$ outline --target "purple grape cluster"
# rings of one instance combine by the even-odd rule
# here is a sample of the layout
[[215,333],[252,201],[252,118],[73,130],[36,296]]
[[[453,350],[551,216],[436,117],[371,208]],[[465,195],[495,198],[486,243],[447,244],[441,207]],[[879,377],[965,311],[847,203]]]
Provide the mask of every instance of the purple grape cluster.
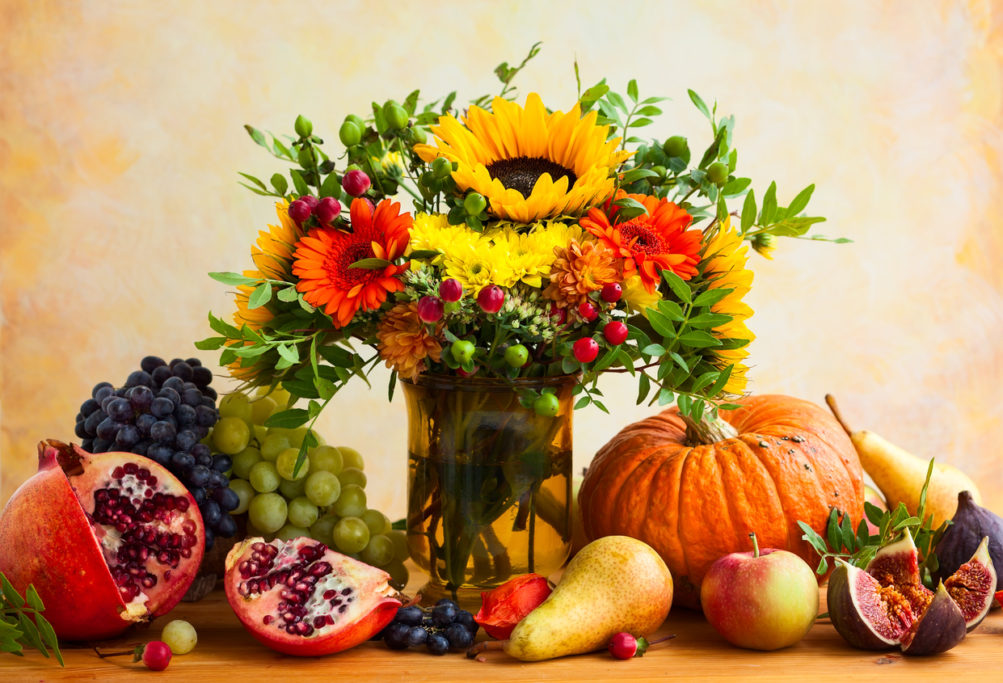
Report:
[[77,415],[75,432],[85,450],[94,453],[113,451],[130,452],[148,457],[169,470],[188,488],[199,505],[206,531],[206,548],[212,547],[215,536],[232,537],[237,531],[235,522],[229,512],[239,506],[239,497],[230,487],[226,471],[231,469],[232,459],[226,454],[214,454],[202,441],[219,419],[216,403],[217,393],[210,385],[213,373],[196,358],[165,360],[155,356],[147,356],[140,362],[140,369],[131,373],[123,386],[117,389],[109,382],[98,383],[92,390],[92,397],[83,402]]
[[431,653],[438,655],[446,654],[450,650],[468,649],[473,643],[478,627],[471,613],[461,609],[454,601],[444,598],[430,609],[423,609],[416,605],[399,608],[393,620],[380,634],[389,649],[399,650],[423,646]]

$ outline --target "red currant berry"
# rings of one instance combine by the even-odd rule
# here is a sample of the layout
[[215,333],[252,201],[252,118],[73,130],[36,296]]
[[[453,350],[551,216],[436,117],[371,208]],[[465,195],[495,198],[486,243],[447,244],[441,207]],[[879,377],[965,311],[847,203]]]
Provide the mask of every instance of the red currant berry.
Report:
[[370,177],[360,170],[351,170],[346,172],[342,179],[342,187],[347,194],[357,197],[366,193],[369,189],[371,185]]
[[441,320],[444,314],[444,306],[443,302],[440,298],[432,296],[423,296],[419,301],[417,307],[417,314],[420,320],[426,323],[433,323]]
[[340,213],[342,208],[340,202],[333,197],[325,197],[320,200],[318,205],[314,210],[314,214],[319,222],[324,225],[329,225]]
[[637,641],[631,634],[624,632],[619,632],[613,636],[609,643],[608,648],[610,653],[614,658],[621,659],[629,659],[635,656],[637,649]]
[[594,304],[588,301],[580,303],[578,310],[579,316],[586,322],[590,322],[594,320],[598,317],[598,312]]
[[142,654],[142,661],[150,670],[160,671],[167,668],[172,657],[172,653],[168,645],[161,641],[152,641],[146,644]]
[[603,286],[600,295],[603,301],[610,303],[616,303],[622,296],[622,286],[618,283],[608,283]]
[[484,312],[489,313],[497,313],[502,307],[505,297],[504,291],[498,285],[491,285],[484,288],[478,293],[477,302]]
[[585,337],[576,341],[573,346],[573,353],[576,359],[582,363],[588,363],[594,361],[598,355],[599,347],[598,343],[590,337]]
[[603,330],[603,334],[608,343],[614,346],[622,344],[627,339],[629,331],[626,325],[620,321],[611,321],[604,326]]
[[455,279],[450,278],[441,282],[438,291],[439,295],[444,301],[451,302],[459,301],[463,294],[463,288],[460,282]]
[[308,195],[304,195],[299,198],[299,200],[307,204],[312,212],[319,205],[320,201],[317,196]]
[[566,321],[567,314],[566,309],[559,307],[552,303],[549,312],[549,316],[556,326],[562,326]]
[[312,208],[302,199],[297,199],[290,203],[288,210],[289,215],[296,223],[301,224],[308,220],[312,213]]

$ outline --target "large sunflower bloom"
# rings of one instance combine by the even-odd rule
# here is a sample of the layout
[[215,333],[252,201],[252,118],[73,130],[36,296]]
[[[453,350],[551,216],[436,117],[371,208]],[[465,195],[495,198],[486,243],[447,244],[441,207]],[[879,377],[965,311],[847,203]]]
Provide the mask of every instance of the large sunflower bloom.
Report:
[[756,338],[745,323],[754,311],[742,300],[750,289],[753,278],[753,272],[746,268],[748,249],[739,233],[730,226],[730,219],[724,222],[710,239],[705,247],[701,267],[703,274],[709,281],[708,289],[726,288],[731,290],[725,297],[711,307],[712,312],[730,316],[731,320],[712,329],[712,334],[721,339],[746,341],[740,348],[713,350],[724,366],[733,364],[733,370],[723,391],[737,395],[743,392],[746,386],[747,367],[744,362],[749,354],[748,343]]
[[[417,302],[399,303],[389,310],[379,324],[377,335],[379,343],[377,348],[387,367],[396,370],[400,377],[413,380],[426,369],[425,359],[429,358],[435,362],[439,362],[441,357],[441,345],[438,339],[429,332],[426,325],[417,317]],[[441,331],[442,323],[437,324],[436,332]]]
[[672,202],[647,195],[627,194],[621,191],[616,198],[629,197],[643,204],[649,213],[621,221],[618,208],[611,203],[607,204],[606,209],[594,208],[580,221],[580,225],[617,253],[624,259],[623,266],[625,278],[638,273],[648,293],[653,292],[660,282],[662,270],[670,270],[686,281],[696,274],[702,235],[701,230],[686,230],[692,220],[692,216]]
[[297,290],[303,293],[306,301],[332,317],[335,327],[343,327],[349,324],[358,310],[372,311],[380,307],[389,293],[403,290],[403,285],[398,276],[407,266],[391,264],[377,268],[350,268],[352,264],[363,259],[377,258],[392,262],[403,254],[409,243],[409,233],[412,222],[410,214],[400,214],[400,204],[385,198],[374,210],[367,200],[357,197],[350,206],[352,232],[326,228],[314,229],[298,243],[294,254],[293,273],[299,280]]
[[264,278],[290,281],[292,259],[296,243],[303,237],[303,231],[288,215],[288,201],[282,200],[275,203],[276,212],[279,219],[279,225],[269,225],[267,230],[260,231],[256,243],[251,247],[252,259]]
[[620,274],[615,264],[617,254],[600,242],[588,241],[580,243],[573,239],[566,248],[555,249],[556,256],[550,270],[550,283],[542,294],[553,301],[557,307],[567,309],[575,315],[577,306],[586,301],[590,292],[601,290],[605,284],[620,281]]
[[452,175],[461,191],[474,190],[487,198],[491,213],[500,218],[524,223],[560,215],[581,215],[587,207],[603,202],[614,193],[614,171],[631,153],[617,150],[620,138],[607,140],[608,126],[596,125],[597,112],[591,111],[583,117],[578,103],[567,113],[557,111],[548,114],[538,94],[532,93],[527,98],[525,108],[498,97],[493,100],[491,113],[473,105],[461,122],[452,116],[443,116],[431,129],[437,139],[435,146],[420,143],[414,149],[426,163],[441,155],[459,166]]

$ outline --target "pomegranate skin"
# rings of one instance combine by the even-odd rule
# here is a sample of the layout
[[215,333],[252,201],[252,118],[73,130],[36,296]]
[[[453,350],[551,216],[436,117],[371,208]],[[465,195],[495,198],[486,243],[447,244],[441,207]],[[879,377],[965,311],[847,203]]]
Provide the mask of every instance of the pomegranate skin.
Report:
[[[21,594],[31,583],[46,607],[44,615],[62,640],[95,640],[119,635],[133,624],[148,621],[168,611],[178,603],[192,581],[201,561],[204,545],[202,540],[192,549],[192,560],[181,564],[170,582],[170,591],[153,591],[146,604],[125,604],[105,560],[99,541],[77,496],[93,499],[93,492],[73,487],[68,475],[78,484],[91,482],[93,471],[104,461],[126,458],[133,461],[141,457],[130,454],[112,453],[93,455],[54,440],[39,443],[39,470],[16,490],[0,514],[0,569]],[[191,499],[189,508],[197,519],[197,529],[201,534],[202,522],[195,501]],[[171,476],[167,471],[150,461],[158,477]],[[192,498],[175,478],[176,487]]]

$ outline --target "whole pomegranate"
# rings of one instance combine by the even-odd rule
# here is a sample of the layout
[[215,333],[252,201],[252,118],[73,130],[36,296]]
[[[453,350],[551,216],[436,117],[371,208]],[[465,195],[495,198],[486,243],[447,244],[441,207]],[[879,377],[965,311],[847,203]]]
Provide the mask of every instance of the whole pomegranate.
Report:
[[325,655],[348,649],[371,638],[392,620],[401,604],[389,582],[390,576],[386,572],[335,552],[323,544],[306,537],[285,541],[278,539],[268,542],[258,536],[238,543],[226,558],[225,590],[228,601],[245,628],[260,642],[282,653],[303,656]]
[[0,569],[20,593],[33,583],[46,607],[45,615],[60,638],[68,640],[100,639],[118,635],[134,623],[148,621],[171,610],[183,596],[197,572],[204,550],[204,525],[195,501],[182,484],[166,469],[141,455],[113,452],[90,454],[77,447],[54,441],[39,443],[39,471],[17,489],[0,515]]

